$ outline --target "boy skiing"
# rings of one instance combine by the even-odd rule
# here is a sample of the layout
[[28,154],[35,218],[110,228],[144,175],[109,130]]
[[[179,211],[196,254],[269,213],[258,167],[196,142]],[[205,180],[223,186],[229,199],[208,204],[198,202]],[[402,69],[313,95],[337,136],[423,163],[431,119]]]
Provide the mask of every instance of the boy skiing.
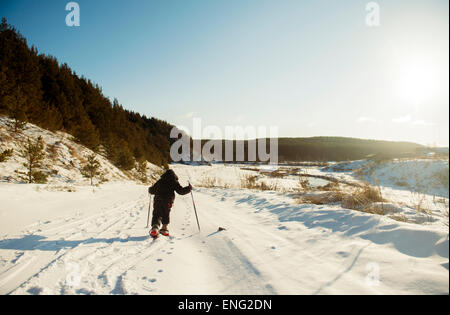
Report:
[[155,184],[149,188],[149,194],[155,195],[154,200],[154,207],[152,217],[152,227],[150,234],[153,238],[158,237],[158,228],[162,222],[162,227],[159,231],[163,236],[169,236],[168,225],[170,222],[170,211],[175,198],[175,192],[181,195],[185,195],[191,192],[192,188],[190,184],[183,188],[178,181],[178,177],[173,170],[167,170]]

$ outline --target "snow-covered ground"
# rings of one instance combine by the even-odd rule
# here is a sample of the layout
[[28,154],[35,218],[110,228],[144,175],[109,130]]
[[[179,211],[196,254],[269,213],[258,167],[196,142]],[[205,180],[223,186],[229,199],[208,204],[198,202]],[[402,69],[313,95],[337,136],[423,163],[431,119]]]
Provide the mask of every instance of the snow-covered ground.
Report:
[[322,171],[334,173],[340,173],[347,176],[358,177],[365,180],[374,185],[378,184],[384,187],[389,187],[394,189],[449,198],[448,182],[449,182],[449,160],[427,159],[398,159],[381,162],[374,162],[363,160],[339,163],[324,168]]
[[[0,254],[0,294],[345,294],[449,294],[448,251],[448,228],[438,225],[420,225],[394,221],[386,217],[344,209],[338,205],[304,205],[295,203],[290,194],[242,189],[201,188],[193,191],[202,229],[199,233],[190,196],[178,196],[172,211],[170,229],[173,236],[152,241],[147,236],[146,224],[148,205],[147,187],[131,183],[108,183],[94,190],[90,187],[80,188],[75,192],[36,190],[37,185],[24,185],[1,183],[0,198],[8,201],[0,206],[1,227]],[[175,166],[182,185],[202,171],[202,167]],[[227,230],[218,232],[219,225]]]
[[[195,166],[175,165],[174,169],[179,173],[188,177],[195,186],[231,188],[239,189],[243,187],[242,182],[248,176],[257,178],[256,183],[264,184],[267,189],[286,194],[292,194],[303,192],[311,196],[319,196],[330,193],[321,187],[329,183],[326,178],[334,179],[342,183],[339,188],[342,193],[351,194],[355,192],[355,187],[346,184],[359,185],[369,184],[379,191],[384,201],[373,206],[383,208],[387,214],[400,220],[421,224],[430,224],[448,227],[449,200],[448,195],[449,184],[448,179],[449,164],[448,160],[411,160],[393,161],[382,163],[374,163],[369,161],[362,160],[332,164],[327,167],[281,167],[272,171],[265,166],[233,165],[216,164],[209,166]],[[299,179],[307,180],[311,189],[304,191],[301,187]]]
[[[26,184],[17,179],[14,170],[21,167],[23,161],[17,154],[0,166],[0,294],[410,294],[449,294],[448,223],[448,160],[389,161],[375,164],[365,161],[334,163],[328,166],[283,167],[274,171],[260,166],[215,164],[208,166],[172,165],[182,184],[192,183],[201,227],[199,232],[190,195],[178,196],[171,214],[170,237],[150,240],[146,226],[149,203],[147,187],[133,180],[132,172],[125,174],[99,155],[104,171],[108,172],[108,182],[93,188],[78,172],[84,156],[92,152],[73,142],[67,134],[52,133],[31,125],[19,137],[11,137],[0,120],[2,149],[13,148],[18,151],[25,137],[42,135],[47,145],[56,145],[55,155],[49,162],[55,171],[48,184]],[[347,184],[361,185],[366,181],[379,188],[385,200],[380,207],[390,210],[385,216],[345,208],[340,202],[318,204],[299,202],[298,194],[317,195],[331,193],[323,185],[327,183],[323,176],[347,183],[340,185],[342,192],[348,193],[357,188]],[[298,174],[311,175],[307,189],[301,187]],[[259,189],[245,189],[245,182],[253,177]],[[159,168],[149,165],[148,177],[157,176]]]

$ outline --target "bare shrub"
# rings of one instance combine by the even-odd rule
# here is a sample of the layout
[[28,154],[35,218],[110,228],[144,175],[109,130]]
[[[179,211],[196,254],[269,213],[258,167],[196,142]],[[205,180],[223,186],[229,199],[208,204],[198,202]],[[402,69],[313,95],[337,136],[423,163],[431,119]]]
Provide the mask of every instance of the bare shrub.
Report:
[[417,212],[430,216],[432,215],[432,210],[428,209],[427,204],[427,195],[423,193],[412,193],[411,202],[412,206]]
[[366,198],[368,201],[373,202],[383,202],[384,200],[382,196],[380,189],[378,185],[378,189],[373,187],[368,184],[366,184],[360,189],[359,190],[362,196]]
[[446,168],[432,175],[432,177],[438,185],[445,187],[448,189],[449,187],[449,167]]
[[306,177],[299,176],[299,179],[298,184],[299,190],[311,190],[311,187],[309,179],[305,178]]
[[281,189],[278,184],[279,183],[268,183],[264,181],[262,181],[258,182],[258,176],[256,175],[244,174],[240,176],[240,188],[247,189],[259,190],[268,191],[281,191]]
[[402,222],[407,222],[405,223],[409,222],[405,215],[403,214],[397,214],[395,215],[389,215],[389,219],[390,218],[394,220]]
[[208,188],[212,188],[216,187],[216,178],[212,177],[203,177],[200,182],[197,183],[196,186],[201,187]]
[[276,178],[284,178],[286,175],[286,173],[285,173],[280,170],[275,170],[277,171],[265,172],[260,172],[260,173],[269,177]]
[[257,182],[258,176],[254,175],[246,174],[242,175],[241,174],[240,180],[241,188],[252,189],[256,189],[257,187]]
[[338,191],[340,190],[340,186],[338,182],[329,182],[328,184],[321,186],[320,185],[317,189],[319,190],[326,191]]
[[335,203],[340,202],[345,198],[347,194],[341,191],[334,191],[332,192],[328,192],[316,194],[309,194],[301,196],[297,199],[297,203],[302,204],[312,204],[321,205]]
[[258,189],[265,191],[275,191],[279,190],[278,184],[276,183],[269,184],[263,181],[258,184],[260,185],[257,185]]
[[342,206],[349,209],[359,210],[368,209],[371,203],[376,202],[383,202],[384,200],[382,197],[380,190],[373,187],[366,183],[363,187],[356,189],[352,194],[348,194],[343,198],[342,202]]
[[380,215],[386,215],[387,212],[385,208],[383,207],[374,206],[373,204],[370,204],[364,208],[361,209],[362,213],[363,212]]

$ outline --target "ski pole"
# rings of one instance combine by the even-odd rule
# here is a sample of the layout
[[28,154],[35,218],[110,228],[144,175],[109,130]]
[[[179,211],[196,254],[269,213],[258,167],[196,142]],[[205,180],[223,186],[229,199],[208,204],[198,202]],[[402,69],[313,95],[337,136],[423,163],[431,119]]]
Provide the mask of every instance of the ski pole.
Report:
[[151,209],[151,194],[149,194],[149,199],[150,197],[149,202],[149,206],[148,213],[147,224],[146,228],[150,227],[149,226],[150,215]]
[[[195,213],[198,227],[200,233],[200,230],[201,232],[200,227],[198,217],[196,209],[196,207],[192,191],[191,189],[191,196],[192,200]],[[188,182],[189,184],[190,186],[190,182]]]

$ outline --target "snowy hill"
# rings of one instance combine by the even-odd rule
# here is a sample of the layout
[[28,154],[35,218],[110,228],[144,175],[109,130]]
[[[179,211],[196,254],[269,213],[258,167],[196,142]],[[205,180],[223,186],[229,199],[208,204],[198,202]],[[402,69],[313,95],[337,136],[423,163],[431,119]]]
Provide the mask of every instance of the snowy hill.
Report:
[[[15,183],[24,182],[20,178],[16,171],[25,171],[23,164],[26,160],[21,157],[19,153],[23,148],[24,143],[29,139],[35,141],[40,135],[44,141],[45,147],[46,157],[44,162],[45,166],[44,171],[49,175],[48,179],[49,187],[64,187],[64,189],[75,189],[74,186],[89,184],[89,180],[83,177],[80,171],[88,156],[94,153],[96,158],[100,163],[102,172],[106,181],[111,182],[136,181],[137,177],[136,171],[124,172],[115,166],[101,154],[95,153],[91,150],[77,143],[71,135],[60,131],[52,132],[41,128],[32,124],[27,124],[24,130],[17,133],[13,132],[10,126],[14,123],[11,119],[4,117],[0,117],[0,138],[1,142],[0,152],[9,149],[15,150],[12,157],[5,162],[0,163],[0,180],[4,182],[10,182]],[[150,177],[154,176],[162,169],[148,162],[147,172]]]

